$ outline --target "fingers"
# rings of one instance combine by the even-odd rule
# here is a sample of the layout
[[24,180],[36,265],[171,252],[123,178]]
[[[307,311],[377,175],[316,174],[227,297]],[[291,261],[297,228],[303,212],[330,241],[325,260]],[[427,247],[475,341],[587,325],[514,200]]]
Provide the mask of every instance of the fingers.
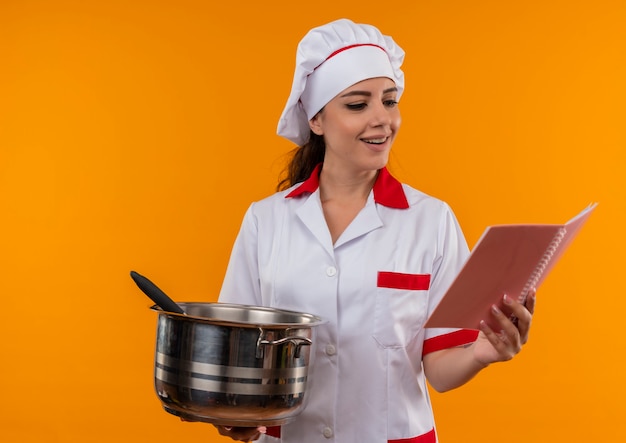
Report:
[[216,425],[219,434],[230,438],[236,441],[242,441],[246,442],[258,440],[261,435],[262,434],[266,433],[266,426],[252,427],[240,427],[226,426]]
[[528,296],[524,304],[520,303],[508,296],[504,295],[501,303],[492,305],[489,319],[481,320],[479,327],[481,333],[475,343],[474,354],[476,360],[482,364],[489,364],[498,361],[506,361],[512,359],[521,349],[528,339],[528,335],[535,306],[535,293],[533,290]]
[[521,349],[521,342],[519,332],[508,316],[503,313],[497,306],[492,305],[492,313],[501,328],[498,332],[494,331],[484,320],[480,322],[480,329],[497,352],[499,356],[498,360],[505,361],[512,359]]
[[520,303],[511,297],[505,294],[503,297],[502,311],[497,305],[492,306],[492,315],[496,320],[501,329],[496,333],[489,327],[492,334],[486,335],[492,338],[491,343],[498,348],[503,348],[502,343],[510,345],[509,349],[516,353],[521,349],[521,345],[525,344],[527,341],[536,299],[534,290],[529,293],[524,305]]
[[525,304],[526,309],[530,312],[531,316],[534,312],[536,304],[536,290],[534,289],[528,293]]
[[504,296],[503,301],[506,308],[510,310],[509,314],[515,318],[514,325],[519,332],[521,344],[525,344],[527,342],[536,300],[534,290],[528,294],[524,304],[518,302],[506,295]]

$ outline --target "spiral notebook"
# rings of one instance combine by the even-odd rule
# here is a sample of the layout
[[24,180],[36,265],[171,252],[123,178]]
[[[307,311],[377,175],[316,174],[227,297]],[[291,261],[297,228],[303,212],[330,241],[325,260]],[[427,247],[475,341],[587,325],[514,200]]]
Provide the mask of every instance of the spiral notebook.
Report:
[[440,302],[427,320],[425,327],[433,328],[440,327],[478,329],[479,321],[484,320],[497,332],[500,328],[491,323],[491,304],[501,306],[503,293],[518,298],[519,302],[524,302],[529,292],[534,288],[538,288],[558,261],[597,205],[593,203],[565,224],[521,224],[497,225],[488,227],[476,244],[466,262]]

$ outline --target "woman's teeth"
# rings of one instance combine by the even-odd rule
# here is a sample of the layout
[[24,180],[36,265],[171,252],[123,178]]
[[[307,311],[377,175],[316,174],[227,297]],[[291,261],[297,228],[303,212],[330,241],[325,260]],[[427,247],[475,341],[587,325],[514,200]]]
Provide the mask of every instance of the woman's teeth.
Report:
[[384,143],[387,139],[388,138],[381,138],[377,139],[363,139],[364,142],[371,144],[380,144]]

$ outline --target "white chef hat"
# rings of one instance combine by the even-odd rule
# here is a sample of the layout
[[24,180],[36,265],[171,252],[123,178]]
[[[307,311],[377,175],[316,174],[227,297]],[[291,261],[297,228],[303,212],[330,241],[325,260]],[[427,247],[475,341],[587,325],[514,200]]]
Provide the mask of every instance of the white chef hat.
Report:
[[302,145],[307,142],[310,134],[309,120],[315,116],[323,107],[339,93],[354,84],[366,79],[378,77],[388,77],[394,81],[398,90],[397,99],[401,95],[404,88],[404,74],[400,69],[405,53],[389,36],[385,36],[376,27],[365,24],[357,24],[347,19],[340,19],[310,30],[299,43],[297,50],[295,72],[291,92],[278,124],[277,133],[298,145]]

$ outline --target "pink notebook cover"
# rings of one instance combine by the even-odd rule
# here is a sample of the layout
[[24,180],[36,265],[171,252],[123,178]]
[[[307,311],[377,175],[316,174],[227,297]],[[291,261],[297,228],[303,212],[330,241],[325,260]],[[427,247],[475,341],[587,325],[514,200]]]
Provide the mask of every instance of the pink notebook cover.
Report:
[[427,321],[425,327],[439,327],[477,329],[480,321],[485,320],[497,332],[500,328],[490,323],[491,317],[490,310],[492,303],[501,306],[504,293],[523,302],[529,291],[538,288],[572,241],[597,205],[593,203],[565,224],[518,224],[490,226],[485,231],[475,246],[463,267]]

